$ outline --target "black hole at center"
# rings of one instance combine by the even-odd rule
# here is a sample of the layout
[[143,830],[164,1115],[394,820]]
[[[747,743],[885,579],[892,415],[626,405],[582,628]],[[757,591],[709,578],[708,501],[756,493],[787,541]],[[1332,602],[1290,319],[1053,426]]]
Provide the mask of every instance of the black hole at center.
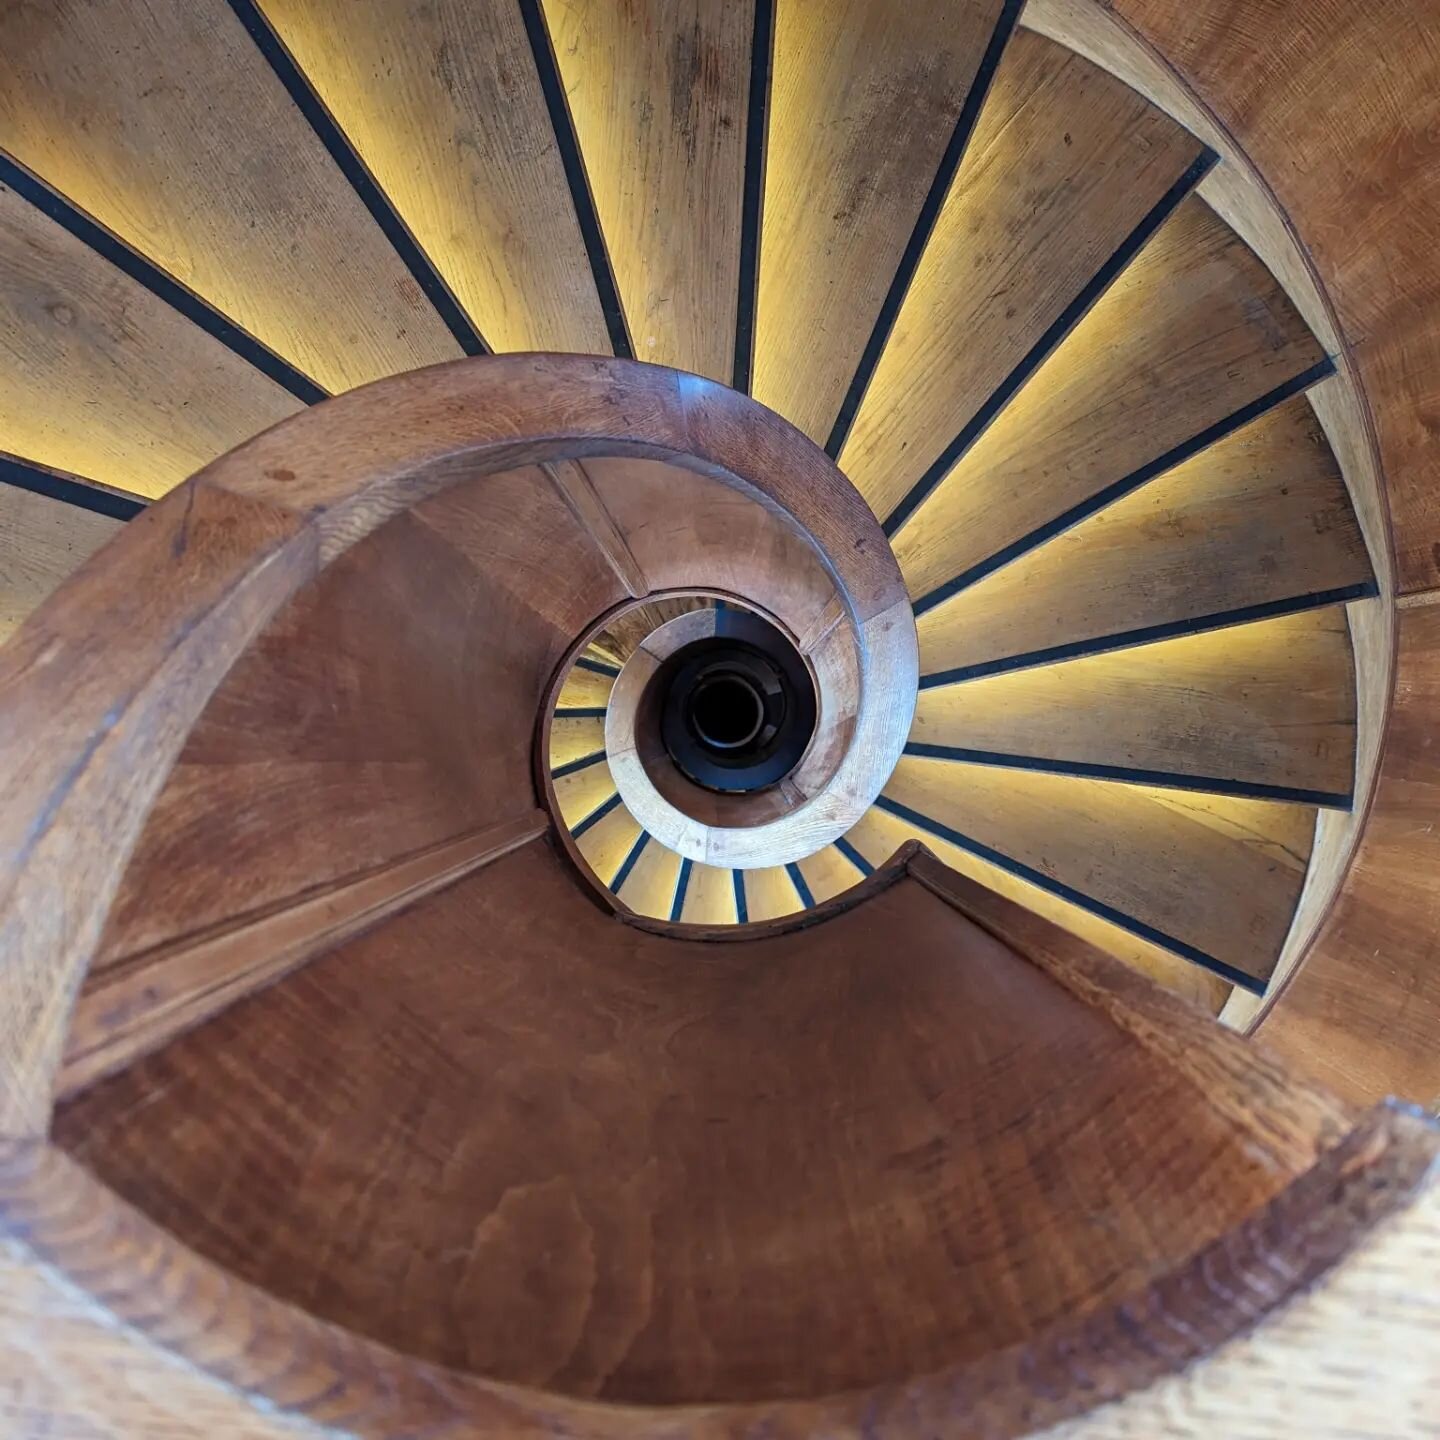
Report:
[[708,676],[699,683],[690,697],[689,718],[698,738],[706,745],[714,749],[727,752],[742,748],[757,738],[765,719],[764,700],[755,684],[742,675],[722,673]]

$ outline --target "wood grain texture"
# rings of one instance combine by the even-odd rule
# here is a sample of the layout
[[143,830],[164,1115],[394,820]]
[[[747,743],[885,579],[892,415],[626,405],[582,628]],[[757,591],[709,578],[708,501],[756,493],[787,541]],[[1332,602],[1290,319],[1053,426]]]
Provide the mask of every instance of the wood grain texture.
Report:
[[908,242],[1000,13],[1000,0],[917,0],[900,8],[875,6],[866,0],[781,0],[776,10],[753,393],[819,443],[826,441]]
[[544,467],[546,474],[555,485],[576,518],[590,533],[628,593],[635,598],[645,595],[652,587],[599,495],[587,470],[577,462],[558,462]]
[[1317,941],[1260,1025],[1260,1035],[1284,1056],[1320,1076],[1339,1093],[1361,1100],[1393,1092],[1430,1108],[1440,1105],[1440,1055],[1434,1042],[1440,1020],[1440,896],[1434,883],[1440,860],[1440,753],[1436,746],[1435,719],[1440,710],[1440,604],[1400,609],[1397,682],[1375,800],[1352,868]]
[[835,846],[830,846],[796,863],[815,903],[823,903],[859,884],[864,877],[860,869]]
[[1017,31],[1006,50],[957,179],[952,186],[842,454],[841,465],[880,516],[886,516],[963,429],[1200,153],[1201,146],[1167,115],[1096,66],[1031,31]]
[[618,894],[619,900],[632,912],[646,917],[669,921],[682,858],[652,838],[647,844]]
[[578,852],[590,869],[598,885],[608,890],[616,874],[640,834],[640,826],[622,804],[611,811],[587,830],[575,843]]
[[690,868],[683,907],[680,919],[682,923],[701,925],[733,925],[737,923],[737,912],[733,884],[733,872],[729,869],[694,863]]
[[747,908],[747,919],[750,924],[785,918],[801,910],[802,905],[792,880],[784,867],[776,867],[743,871]]
[[920,597],[1130,475],[1315,364],[1323,355],[1282,290],[1255,257],[1199,198],[1191,197],[1176,210],[1134,261],[946,478],[895,539],[896,553],[913,596]]
[[577,718],[554,717],[550,726],[547,764],[554,770],[604,751],[604,719],[599,716],[586,716]]
[[[57,1134],[84,1164],[213,1261],[374,1338],[401,1337],[408,1354],[573,1395],[657,1401],[819,1397],[885,1377],[944,1373],[945,1384],[905,1379],[892,1403],[925,1409],[960,1386],[993,1416],[997,1378],[1053,1352],[1029,1344],[1081,1306],[1102,1308],[1181,1267],[1198,1336],[1211,1334],[1221,1296],[1194,1283],[1193,1247],[1217,1243],[1248,1282],[1223,1287],[1230,1304],[1266,1306],[1253,1248],[1268,1234],[1314,1243],[1309,1222],[1239,1224],[1323,1161],[1352,1125],[1347,1111],[1287,1077],[1235,1037],[1205,1029],[1101,974],[1082,1001],[1090,960],[1026,961],[960,919],[945,901],[905,880],[811,928],[735,946],[676,941],[608,921],[571,882],[549,848],[532,844],[237,1007],[64,1110]],[[781,1435],[847,1428],[878,1396],[767,1408]],[[761,1423],[759,1411],[683,1416],[697,1434]],[[307,1123],[262,1134],[244,1117],[292,1103]],[[1369,1131],[1345,1164],[1359,1178],[1386,1153],[1382,1132]],[[264,1043],[273,1067],[217,1066],[216,1057]],[[1061,1210],[1031,1164],[1067,1175],[1071,1206]],[[543,1243],[551,1257],[540,1284],[518,1256]],[[1128,1145],[1102,1137],[1098,1116],[1125,1116]],[[178,1116],[205,1116],[180,1148],[168,1140]],[[404,953],[405,1003],[398,1011],[386,995]],[[638,1432],[683,1418],[628,1416]],[[903,966],[885,945],[898,932],[909,939]],[[1331,1204],[1333,1168],[1309,1192]],[[1269,1270],[1289,1287],[1305,1264]],[[571,946],[583,934],[586,965],[577,973]],[[370,1243],[346,1245],[336,1225]]]
[[554,350],[609,354],[610,341],[518,5],[471,5],[455,0],[417,6],[398,0],[261,0],[261,7],[408,227],[493,350]]
[[566,674],[563,685],[557,696],[557,709],[589,709],[602,708],[607,704],[610,692],[613,687],[615,676],[596,672],[575,666]]
[[907,757],[899,763],[884,795],[1172,939],[1188,944],[1242,973],[1263,980],[1275,964],[1301,889],[1313,835],[1315,813],[1312,807],[1198,794],[1095,780]]
[[1344,606],[1330,607],[922,691],[910,740],[1045,762],[1138,769],[1177,777],[1177,785],[1202,790],[1235,782],[1350,796],[1355,770],[1355,672]]
[[552,0],[545,7],[559,67],[637,357],[729,383],[732,373],[740,276],[740,240],[754,0],[646,0],[633,5],[583,6]]
[[[1321,0],[1298,13],[1254,2],[1176,7],[1156,0],[1117,0],[1112,8],[1189,81],[1263,174],[1308,251],[1335,307],[1374,417],[1394,525],[1399,588],[1417,592],[1440,584],[1440,507],[1431,482],[1440,443],[1432,421],[1440,363],[1440,264],[1431,241],[1440,220],[1440,201],[1425,181],[1433,161],[1433,133],[1440,120],[1440,10],[1433,1],[1372,0],[1361,6]],[[1373,56],[1394,50],[1394,62],[1377,69]]]
[[881,866],[904,845],[917,841],[940,858],[949,868],[1054,924],[1098,950],[1113,957],[1211,1015],[1219,1013],[1233,989],[1225,980],[1130,932],[900,818],[875,807],[845,837],[871,865]]
[[1059,645],[1094,644],[1149,626],[1215,617],[1251,605],[1289,600],[1371,580],[1368,557],[1335,462],[1303,396],[1298,396],[1128,496],[931,610],[918,621],[925,674],[1042,653]]
[[76,205],[327,389],[337,391],[403,370],[456,357],[458,345],[224,0],[82,0],[62,6],[8,6],[0,23],[0,145]]
[[219,454],[302,408],[300,402],[6,187],[0,186],[0,445],[11,454],[143,496],[158,497]]
[[81,987],[71,1019],[56,1096],[72,1096],[102,1076],[122,1070],[138,1058],[352,936],[544,833],[550,821],[542,811],[535,811],[397,860],[347,882],[312,888],[280,906],[93,970]]
[[55,590],[64,579],[119,529],[124,522],[12,486],[0,484],[0,627],[0,645],[14,632],[24,618]]

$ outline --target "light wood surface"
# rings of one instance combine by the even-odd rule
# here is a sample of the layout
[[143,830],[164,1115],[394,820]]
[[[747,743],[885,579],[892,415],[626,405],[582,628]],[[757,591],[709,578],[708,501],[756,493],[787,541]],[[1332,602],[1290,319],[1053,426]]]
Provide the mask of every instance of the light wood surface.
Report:
[[1205,620],[1252,605],[1288,601],[1370,581],[1369,560],[1336,465],[1303,395],[1294,398],[1181,465],[923,615],[918,622],[925,674],[1044,652],[1055,646],[1099,642],[1154,625]]
[[105,1075],[113,1073],[332,947],[544,833],[550,821],[543,812],[535,811],[391,863],[337,885],[311,887],[295,900],[259,915],[151,950],[92,972],[82,986],[71,1021],[56,1098],[68,1098]]
[[784,918],[801,910],[802,906],[792,880],[785,868],[777,867],[745,870],[743,874],[746,897],[748,923],[754,923]]
[[552,0],[544,8],[637,358],[688,370],[728,384],[732,375],[740,269],[740,240],[754,0],[645,0],[635,5],[578,5]]
[[492,350],[560,350],[609,353],[609,338],[518,5],[475,5],[449,0],[419,6],[399,0],[260,0],[264,12],[425,252]]
[[1355,675],[1345,608],[1336,606],[921,691],[911,741],[1046,761],[1162,772],[1184,787],[1202,790],[1235,782],[1350,796],[1355,771]]
[[552,769],[556,769],[604,751],[604,722],[601,716],[573,718],[556,718],[551,722],[548,763]]
[[879,7],[866,0],[779,0],[776,10],[753,393],[819,443],[826,442],[931,186],[1002,8],[1000,0],[913,0],[902,7]]
[[1225,980],[1132,933],[892,814],[875,807],[845,837],[874,866],[884,865],[902,845],[917,840],[955,871],[1040,916],[1106,954],[1110,955],[1212,1015],[1219,1013],[1233,989]]
[[620,892],[618,897],[626,907],[638,914],[656,919],[668,921],[671,913],[681,861],[681,857],[652,838],[646,845]]
[[796,863],[815,903],[820,904],[854,887],[865,877],[858,867],[834,846],[830,846]]
[[591,870],[599,885],[608,889],[614,877],[639,836],[641,828],[622,803],[612,810],[592,826],[575,842],[577,850]]
[[955,467],[894,541],[912,595],[919,598],[1167,453],[1318,362],[1323,354],[1281,289],[1256,259],[1199,198],[1183,202],[1127,270]]
[[615,784],[608,763],[603,761],[555,781],[553,787],[555,807],[566,826],[572,830],[617,793]]
[[681,917],[682,923],[706,925],[734,925],[738,919],[733,884],[733,872],[728,868],[716,867],[696,862],[691,865]]
[[32,610],[48,597],[61,582],[125,523],[15,486],[0,484],[0,597],[0,645]]
[[884,795],[1171,938],[1187,944],[1242,973],[1263,980],[1274,965],[1300,893],[1314,830],[1313,807],[1197,794],[1110,782],[908,757],[899,763]]
[[634,597],[646,595],[652,586],[600,496],[588,471],[577,462],[558,462],[542,467],[576,518],[590,533],[628,593]]
[[328,390],[340,390],[405,369],[457,357],[460,348],[224,0],[84,0],[65,6],[8,6],[0,20],[0,146],[96,220]]
[[[90,249],[12,190],[0,186],[0,447],[14,455],[146,497],[159,497],[194,471],[252,435],[303,408],[302,403]],[[0,76],[8,60],[0,52]]]
[[841,456],[842,467],[883,519],[957,436],[1200,153],[1200,145],[1158,109],[1092,64],[1031,31],[1018,31],[1008,46],[973,137]]

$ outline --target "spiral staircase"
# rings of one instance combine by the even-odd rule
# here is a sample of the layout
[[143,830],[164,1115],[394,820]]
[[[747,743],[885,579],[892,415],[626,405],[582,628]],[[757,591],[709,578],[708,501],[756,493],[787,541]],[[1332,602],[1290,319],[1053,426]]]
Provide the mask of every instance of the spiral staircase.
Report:
[[1078,0],[71,0],[0,5],[0,778],[0,1430],[40,1436],[359,1435],[1429,1435],[1440,1406],[1435,1106],[1440,1103],[1440,761],[1440,538],[1433,495],[1440,282],[1430,250],[1440,13],[1410,7],[1411,53],[1375,100],[1365,51],[1393,0],[1303,16],[1289,4]]

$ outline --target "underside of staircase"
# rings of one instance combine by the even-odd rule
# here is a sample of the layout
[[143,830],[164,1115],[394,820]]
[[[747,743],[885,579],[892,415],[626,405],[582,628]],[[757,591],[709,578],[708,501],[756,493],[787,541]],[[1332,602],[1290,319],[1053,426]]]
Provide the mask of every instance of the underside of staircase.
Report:
[[71,0],[0,5],[0,1293],[0,1430],[24,1440],[335,1432],[397,1436],[1429,1436],[1439,1410],[1440,1144],[1440,436],[1440,11],[1432,1],[881,0]]

